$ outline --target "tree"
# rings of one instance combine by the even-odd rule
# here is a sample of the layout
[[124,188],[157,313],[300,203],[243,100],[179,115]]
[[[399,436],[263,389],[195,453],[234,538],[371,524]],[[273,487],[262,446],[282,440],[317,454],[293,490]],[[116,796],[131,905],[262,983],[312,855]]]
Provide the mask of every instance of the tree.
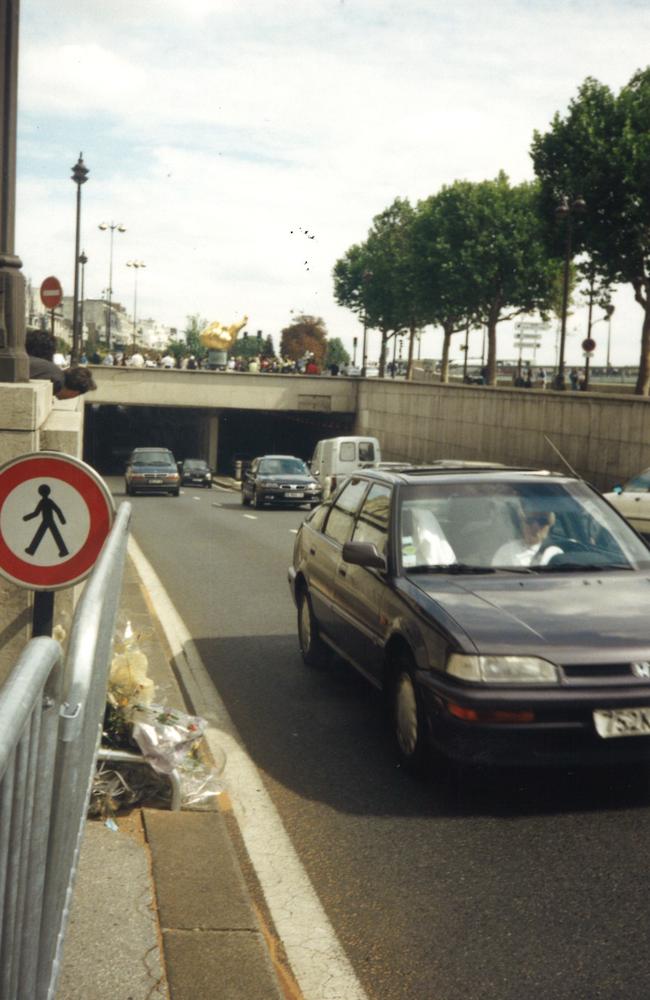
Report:
[[322,367],[326,350],[327,330],[322,318],[304,314],[299,314],[294,319],[293,323],[281,331],[281,355],[295,361],[303,357],[307,352],[312,353],[317,364]]
[[413,227],[413,241],[416,293],[426,322],[443,328],[443,345],[440,372],[440,382],[448,382],[449,356],[452,334],[467,330],[478,303],[474,300],[475,286],[471,273],[458,265],[465,247],[475,237],[464,208],[468,193],[466,186],[460,184],[445,189],[418,204]]
[[249,359],[259,356],[261,352],[260,343],[257,338],[246,333],[241,336],[234,342],[229,351],[230,355],[236,358],[242,358]]
[[340,338],[336,337],[327,340],[324,363],[327,368],[335,363],[339,367],[347,366],[350,362],[350,356],[348,352],[345,348]]
[[334,267],[334,295],[338,303],[351,309],[361,317],[366,327],[379,329],[382,337],[379,364],[379,376],[384,376],[386,353],[388,341],[406,329],[410,330],[409,351],[409,377],[416,330],[422,325],[415,293],[411,227],[416,213],[408,200],[397,198],[389,207],[375,217],[365,243],[353,245]]
[[454,237],[450,245],[454,255],[443,277],[455,283],[460,296],[466,295],[465,313],[475,325],[487,326],[488,352],[488,384],[496,385],[497,325],[518,315],[548,310],[553,273],[557,266],[547,247],[540,218],[537,184],[525,183],[512,187],[505,173],[500,172],[496,179],[475,183],[459,181],[441,191],[443,217],[447,215],[447,232]]
[[187,348],[187,354],[192,355],[198,359],[202,359],[207,353],[199,339],[199,335],[204,328],[208,325],[208,321],[197,314],[193,314],[186,317],[186,326],[184,331],[185,341]]
[[583,196],[586,210],[575,232],[575,252],[587,251],[597,274],[607,286],[617,283],[630,283],[643,312],[640,355],[636,394],[650,395],[650,186],[650,67],[636,73],[618,95],[593,78],[587,78],[570,104],[565,117],[555,114],[547,133],[534,132],[531,152],[536,173],[540,181],[548,217],[562,199]]

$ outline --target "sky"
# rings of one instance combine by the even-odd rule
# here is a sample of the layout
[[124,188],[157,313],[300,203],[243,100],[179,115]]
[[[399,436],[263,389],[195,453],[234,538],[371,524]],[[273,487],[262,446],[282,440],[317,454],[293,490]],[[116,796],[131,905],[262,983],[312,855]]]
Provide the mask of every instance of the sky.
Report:
[[[81,151],[90,175],[82,189],[81,244],[86,253],[85,296],[98,299],[109,285],[110,231],[97,228],[103,222],[126,227],[113,238],[113,298],[132,312],[137,287],[137,314],[183,330],[190,314],[229,325],[248,315],[248,329],[272,335],[277,348],[281,329],[301,312],[323,317],[330,337],[340,337],[350,354],[362,331],[357,317],[334,301],[332,268],[349,247],[365,239],[374,217],[399,196],[416,202],[458,179],[481,181],[505,170],[514,184],[534,177],[529,152],[534,129],[545,130],[556,111],[563,113],[587,75],[617,90],[650,61],[650,6],[646,0],[309,0],[106,0],[101,5],[75,0],[22,0],[19,57],[16,247],[25,275],[38,288],[45,276],[56,275],[69,295],[73,287],[76,189],[70,172]],[[605,364],[608,332],[612,364],[637,364],[643,314],[628,288],[617,291],[611,329],[596,312],[594,364]],[[581,345],[588,325],[585,310],[576,308],[567,323],[566,362],[584,363]],[[556,357],[557,323],[544,330],[535,361],[550,366]],[[441,332],[426,328],[420,347],[421,357],[441,357]],[[500,324],[498,357],[516,358],[512,324]],[[484,338],[479,330],[470,336],[469,360],[479,359]],[[369,359],[379,355],[379,333],[369,331]],[[463,337],[455,337],[451,359],[460,360]],[[136,270],[126,265],[135,259],[147,266]]]

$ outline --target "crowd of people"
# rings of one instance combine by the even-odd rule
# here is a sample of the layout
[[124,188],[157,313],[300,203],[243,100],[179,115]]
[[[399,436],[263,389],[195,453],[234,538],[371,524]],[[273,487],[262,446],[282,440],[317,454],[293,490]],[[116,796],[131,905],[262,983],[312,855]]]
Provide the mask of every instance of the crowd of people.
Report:
[[[255,355],[249,358],[229,356],[226,366],[215,366],[208,356],[198,357],[192,354],[183,356],[164,353],[134,351],[130,352],[116,351],[109,351],[102,355],[98,352],[93,352],[88,359],[84,354],[81,360],[82,364],[88,363],[115,366],[177,369],[190,370],[210,370],[218,367],[222,370],[257,373],[283,373],[321,374],[322,370],[316,361],[313,354],[307,354],[302,358],[295,361],[288,358]],[[331,364],[327,370],[331,374],[338,374],[338,366]]]

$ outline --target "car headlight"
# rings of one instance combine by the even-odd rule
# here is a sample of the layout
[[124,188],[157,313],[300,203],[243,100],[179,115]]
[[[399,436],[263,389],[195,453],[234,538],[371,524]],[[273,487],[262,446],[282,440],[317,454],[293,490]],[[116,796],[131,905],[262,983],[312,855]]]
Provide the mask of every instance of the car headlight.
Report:
[[534,656],[479,656],[452,654],[447,662],[447,673],[462,680],[487,683],[510,683],[517,684],[524,683],[541,684],[558,683],[558,675],[557,668],[553,663]]

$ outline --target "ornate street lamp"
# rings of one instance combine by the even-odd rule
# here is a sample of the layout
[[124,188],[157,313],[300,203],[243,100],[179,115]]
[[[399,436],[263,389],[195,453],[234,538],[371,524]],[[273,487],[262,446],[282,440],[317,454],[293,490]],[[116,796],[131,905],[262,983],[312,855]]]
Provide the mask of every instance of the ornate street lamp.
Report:
[[[365,293],[364,296],[363,309],[364,307],[363,328],[362,354],[361,377],[366,377],[367,365],[367,309],[365,301]],[[373,272],[369,270],[364,270],[362,277],[362,282],[364,293],[373,277]]]
[[568,197],[564,196],[555,211],[555,216],[558,221],[565,220],[565,247],[563,281],[561,328],[558,367],[554,383],[554,388],[562,390],[566,389],[565,368],[565,354],[566,326],[568,303],[573,224],[574,217],[585,214],[587,207],[583,198],[579,196],[569,203]]
[[137,299],[137,282],[138,270],[146,267],[146,263],[136,260],[134,261],[128,261],[126,266],[135,269],[134,274],[134,294],[133,317],[133,347],[135,350],[136,342],[136,321]]
[[79,295],[78,290],[79,286],[80,228],[81,186],[86,182],[89,171],[84,165],[82,152],[80,153],[78,160],[72,168],[72,174],[71,178],[77,186],[76,201],[75,259],[74,274],[72,336],[71,364],[77,364],[79,360],[80,348],[80,334],[78,316]]
[[84,311],[85,289],[85,266],[88,261],[88,258],[83,249],[78,259],[81,269],[81,286],[79,308],[79,320],[80,338],[79,342],[80,348],[80,352],[84,354]]
[[109,275],[109,283],[107,291],[107,306],[106,335],[107,349],[110,350],[111,344],[111,317],[112,295],[113,246],[114,231],[116,230],[121,233],[126,232],[126,228],[121,224],[103,222],[97,227],[103,231],[110,231]]

